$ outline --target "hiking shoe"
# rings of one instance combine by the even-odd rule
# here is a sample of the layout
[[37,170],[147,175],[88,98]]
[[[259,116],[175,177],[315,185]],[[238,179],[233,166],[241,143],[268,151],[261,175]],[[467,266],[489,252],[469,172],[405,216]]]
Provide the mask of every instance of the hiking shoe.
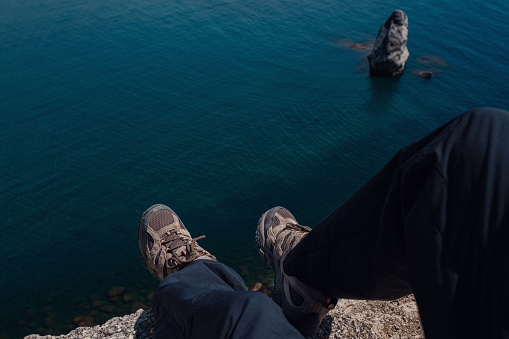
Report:
[[161,204],[156,204],[147,209],[144,213],[139,224],[138,233],[138,243],[140,256],[144,265],[152,274],[157,279],[162,280],[168,275],[176,271],[181,269],[194,260],[201,259],[216,260],[216,258],[197,244],[197,241],[206,237],[202,236],[193,239],[178,216],[173,210],[166,206]]
[[281,306],[286,317],[292,325],[305,335],[312,335],[316,333],[322,320],[335,305],[338,300],[325,297],[319,292],[301,282],[296,278],[285,274],[283,267],[284,260],[289,252],[311,231],[310,227],[299,225],[290,211],[282,207],[274,207],[262,215],[258,223],[255,238],[260,255],[275,270],[275,280],[271,298]]

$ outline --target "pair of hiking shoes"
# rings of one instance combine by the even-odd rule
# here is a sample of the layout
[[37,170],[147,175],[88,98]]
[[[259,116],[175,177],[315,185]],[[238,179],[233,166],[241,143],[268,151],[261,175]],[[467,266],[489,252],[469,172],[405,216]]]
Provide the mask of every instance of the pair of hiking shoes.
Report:
[[[316,333],[321,322],[328,312],[334,307],[337,300],[324,297],[321,293],[304,284],[294,277],[286,275],[283,268],[284,260],[289,252],[311,231],[310,227],[299,225],[292,213],[282,207],[274,207],[263,214],[258,222],[255,239],[259,253],[264,259],[275,271],[274,287],[272,291],[272,299],[281,306],[286,317],[303,335],[311,335]],[[168,275],[183,268],[195,260],[217,260],[214,256],[196,243],[205,236],[193,238],[175,212],[165,205],[157,204],[147,209],[140,222],[138,232],[138,240],[140,255],[145,267],[158,279],[162,280]]]

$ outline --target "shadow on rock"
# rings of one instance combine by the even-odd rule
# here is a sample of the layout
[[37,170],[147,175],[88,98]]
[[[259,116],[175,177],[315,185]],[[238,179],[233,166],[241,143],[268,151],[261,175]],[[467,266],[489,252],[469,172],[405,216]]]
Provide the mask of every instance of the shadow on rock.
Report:
[[332,324],[333,318],[329,315],[327,315],[322,321],[316,334],[315,334],[311,336],[307,336],[306,339],[318,339],[329,338],[331,334],[332,328]]
[[149,339],[153,338],[154,326],[154,320],[153,315],[151,309],[144,311],[139,317],[134,326],[135,334],[135,339]]

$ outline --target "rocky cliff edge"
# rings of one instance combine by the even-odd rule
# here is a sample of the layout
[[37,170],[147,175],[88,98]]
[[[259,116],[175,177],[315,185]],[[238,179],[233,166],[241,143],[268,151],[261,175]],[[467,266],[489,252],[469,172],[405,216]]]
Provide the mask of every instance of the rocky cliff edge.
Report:
[[[393,301],[372,301],[340,300],[336,306],[323,321],[317,334],[308,338],[314,339],[323,338],[424,338],[415,300],[413,295]],[[122,317],[113,318],[101,326],[89,327],[79,327],[66,335],[52,336],[29,335],[24,339],[70,339],[87,338],[94,339],[98,338],[119,339],[129,338],[146,339],[152,338],[154,322],[151,311],[140,309],[136,312]]]

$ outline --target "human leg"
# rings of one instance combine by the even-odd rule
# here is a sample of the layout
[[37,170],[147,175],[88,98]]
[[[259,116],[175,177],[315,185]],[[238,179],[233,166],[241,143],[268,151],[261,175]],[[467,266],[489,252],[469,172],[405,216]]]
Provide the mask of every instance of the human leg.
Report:
[[432,337],[457,337],[466,335],[496,337],[509,337],[509,256],[509,112],[491,109],[476,109],[463,114],[417,142],[403,149],[377,174],[349,199],[314,228],[287,256],[284,265],[284,272],[330,297],[365,299],[392,299],[414,292],[426,335]]
[[164,338],[168,337],[177,338],[302,338],[297,330],[290,325],[283,314],[281,308],[260,292],[248,291],[241,278],[235,271],[221,263],[208,260],[197,260],[184,268],[166,277],[160,284],[154,297],[152,307],[155,320],[154,338]]
[[279,206],[271,209],[262,215],[258,223],[255,238],[256,244],[260,255],[275,271],[274,287],[272,293],[273,301],[282,307],[284,314],[290,323],[304,335],[312,335],[316,333],[322,320],[335,305],[338,299],[332,299],[324,296],[318,291],[305,285],[295,278],[285,275],[283,268],[283,263],[290,250],[297,244],[311,231],[310,227],[299,225],[291,211]]
[[177,215],[165,205],[154,205],[144,213],[138,231],[138,239],[141,258],[146,268],[157,278],[162,281],[153,299],[152,307],[155,320],[154,338],[245,338],[276,337],[301,338],[300,334],[286,320],[281,309],[262,293],[248,291],[242,279],[235,271],[223,264],[216,261],[215,257],[195,243],[199,238],[192,239],[189,233]]

